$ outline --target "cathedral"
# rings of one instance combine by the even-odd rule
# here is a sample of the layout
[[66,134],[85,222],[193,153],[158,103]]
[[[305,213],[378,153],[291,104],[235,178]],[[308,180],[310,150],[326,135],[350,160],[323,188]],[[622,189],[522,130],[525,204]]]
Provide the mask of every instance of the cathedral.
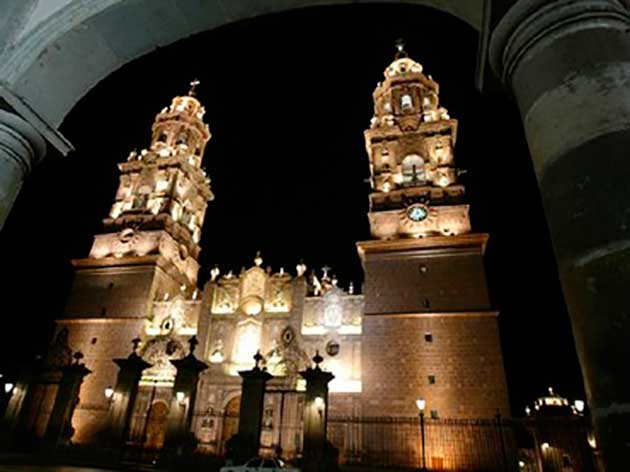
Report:
[[[73,260],[74,280],[64,316],[59,320],[47,361],[52,366],[68,362],[77,351],[90,374],[85,376],[71,420],[73,444],[93,444],[107,419],[119,368],[114,360],[125,359],[133,350],[145,363],[126,425],[127,442],[158,450],[163,446],[167,420],[180,392],[175,391],[176,362],[193,352],[204,365],[190,409],[191,427],[201,451],[219,454],[236,430],[242,379],[238,373],[254,367],[254,355],[272,377],[266,386],[261,447],[281,447],[288,454],[299,453],[304,381],[298,374],[311,365],[313,356],[321,356],[321,368],[335,375],[329,386],[329,417],[417,417],[417,399],[425,401],[428,419],[481,419],[510,414],[495,310],[491,307],[482,260],[488,235],[472,232],[463,184],[459,183],[455,155],[458,123],[439,102],[439,85],[400,47],[395,60],[387,66],[373,94],[374,114],[364,134],[371,175],[368,216],[372,239],[356,243],[365,273],[364,287],[341,286],[327,267],[317,271],[297,260],[286,268],[265,266],[264,254],[252,254],[251,266],[235,273],[209,267],[210,278],[202,288],[198,285],[200,242],[206,207],[215,198],[201,160],[212,158],[209,126],[203,121],[205,109],[195,95],[196,81],[187,95],[177,97],[154,118],[149,148],[131,154],[119,165],[120,181],[112,206],[86,258]],[[53,406],[54,384],[50,383],[24,401],[32,411],[29,426],[35,435],[43,435]]]

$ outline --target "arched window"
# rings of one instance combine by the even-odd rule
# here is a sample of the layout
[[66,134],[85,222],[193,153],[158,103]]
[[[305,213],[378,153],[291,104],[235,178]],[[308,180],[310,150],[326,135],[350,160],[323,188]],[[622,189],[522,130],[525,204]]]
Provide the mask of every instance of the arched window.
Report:
[[403,159],[402,163],[403,183],[424,183],[426,179],[425,176],[424,164],[424,160],[420,156],[415,154],[410,154],[412,155],[408,155]]

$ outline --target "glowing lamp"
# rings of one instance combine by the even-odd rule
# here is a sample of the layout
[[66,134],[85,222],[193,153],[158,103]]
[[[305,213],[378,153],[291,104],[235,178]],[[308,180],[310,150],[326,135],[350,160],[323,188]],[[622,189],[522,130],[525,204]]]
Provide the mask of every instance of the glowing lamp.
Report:
[[541,445],[541,449],[544,451],[547,451],[550,447],[549,443],[545,442],[544,441]]
[[104,392],[107,399],[112,399],[112,398],[114,394],[114,389],[110,386],[108,386],[105,390]]
[[419,411],[422,412],[424,411],[426,406],[426,401],[423,399],[421,398],[416,400],[416,405]]
[[321,396],[317,396],[314,400],[314,402],[313,403],[316,408],[321,411],[323,408],[325,403],[323,398]]
[[520,461],[518,462],[519,468],[524,469],[525,467],[525,463],[524,461]]
[[185,395],[184,392],[180,391],[179,390],[176,394],[176,398],[179,403],[182,404],[183,404],[185,399]]
[[583,412],[585,408],[585,402],[582,400],[575,400],[574,402],[574,406],[578,413],[583,413]]
[[13,389],[15,384],[8,382],[4,384],[4,389],[7,394],[11,392]]
[[241,310],[246,314],[250,316],[255,316],[262,312],[263,308],[263,300],[259,297],[255,296],[251,296],[246,298],[241,305]]

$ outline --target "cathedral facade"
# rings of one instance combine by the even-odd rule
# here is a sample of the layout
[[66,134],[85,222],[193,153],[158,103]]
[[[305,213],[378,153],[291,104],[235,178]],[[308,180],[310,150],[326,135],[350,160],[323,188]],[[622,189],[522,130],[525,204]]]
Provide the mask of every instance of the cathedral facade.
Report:
[[[491,418],[498,412],[510,416],[495,310],[490,306],[483,265],[483,254],[488,236],[472,232],[454,153],[458,124],[439,103],[439,85],[401,49],[374,92],[374,116],[365,134],[372,183],[369,217],[372,239],[356,243],[366,274],[363,290],[340,286],[328,268],[316,271],[300,262],[290,268],[267,268],[262,254],[255,255],[250,266],[237,274],[213,268],[203,288],[198,287],[200,240],[206,206],[213,198],[209,178],[200,164],[211,133],[203,121],[204,109],[192,89],[188,95],[177,97],[154,120],[150,146],[119,164],[120,182],[111,210],[87,258],[74,260],[75,279],[65,313],[58,325],[49,361],[58,362],[60,354],[79,351],[92,374],[85,376],[72,420],[74,443],[93,443],[106,420],[118,370],[113,360],[128,357],[134,338],[138,355],[150,365],[142,372],[132,414],[128,421],[128,441],[156,449],[162,447],[167,418],[178,393],[172,387],[177,370],[171,361],[186,357],[191,336],[200,342],[194,354],[209,367],[201,373],[192,411],[192,429],[202,450],[218,453],[235,430],[242,381],[238,371],[252,369],[256,352],[273,378],[269,383],[261,441],[264,448],[280,444],[285,451],[299,451],[303,381],[298,373],[311,365],[314,354],[323,356],[322,368],[331,372],[329,416],[347,417],[409,417],[417,415],[416,399],[423,398],[431,418]],[[39,430],[52,403],[41,400]]]

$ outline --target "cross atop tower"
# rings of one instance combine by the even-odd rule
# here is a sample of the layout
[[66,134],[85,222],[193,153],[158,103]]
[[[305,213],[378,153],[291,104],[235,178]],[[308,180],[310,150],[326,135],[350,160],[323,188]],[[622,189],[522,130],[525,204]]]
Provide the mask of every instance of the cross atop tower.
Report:
[[404,39],[400,38],[398,39],[397,39],[395,44],[397,51],[395,58],[398,59],[402,57],[408,57],[408,55],[404,48],[405,48],[405,44]]
[[189,83],[191,87],[188,94],[189,96],[193,96],[193,98],[196,94],[196,88],[200,83],[201,82],[197,79],[195,79]]

